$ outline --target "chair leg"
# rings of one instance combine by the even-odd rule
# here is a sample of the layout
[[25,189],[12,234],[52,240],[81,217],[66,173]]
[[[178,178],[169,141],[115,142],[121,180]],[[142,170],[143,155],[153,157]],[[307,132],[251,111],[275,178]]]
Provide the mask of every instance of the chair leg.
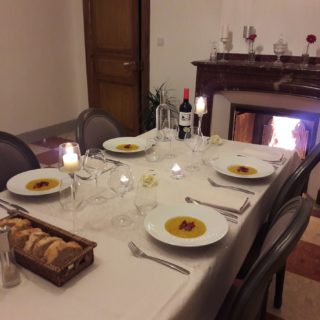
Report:
[[284,285],[285,273],[286,266],[284,263],[284,265],[276,274],[275,292],[274,301],[274,307],[278,309],[280,309],[282,305],[282,301],[283,289]]

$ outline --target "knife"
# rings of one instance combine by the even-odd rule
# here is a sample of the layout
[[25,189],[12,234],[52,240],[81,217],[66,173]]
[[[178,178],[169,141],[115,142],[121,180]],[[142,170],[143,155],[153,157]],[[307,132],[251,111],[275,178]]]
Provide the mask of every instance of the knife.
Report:
[[10,206],[14,208],[19,211],[26,212],[24,213],[29,213],[29,211],[22,207],[16,204],[14,204],[2,199],[0,199],[0,203],[1,202]]

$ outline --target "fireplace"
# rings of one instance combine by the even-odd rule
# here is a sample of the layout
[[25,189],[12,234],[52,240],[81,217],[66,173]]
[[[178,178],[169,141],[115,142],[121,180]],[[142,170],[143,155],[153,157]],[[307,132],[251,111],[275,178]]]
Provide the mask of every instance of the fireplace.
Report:
[[[265,143],[268,138],[268,130],[271,126],[270,119],[274,116],[283,116],[299,119],[302,123],[298,130],[304,132],[305,140],[301,158],[316,144],[320,142],[319,122],[320,116],[320,58],[313,58],[307,67],[300,66],[300,57],[286,56],[281,59],[285,62],[281,67],[273,64],[274,56],[261,55],[256,57],[257,62],[247,63],[247,55],[241,54],[227,54],[227,62],[196,61],[191,63],[197,67],[196,90],[196,95],[203,95],[208,97],[208,114],[204,117],[202,131],[209,136],[214,130],[218,133],[226,131],[225,137],[230,139],[234,138],[238,139],[235,122],[238,116],[238,121],[252,119],[246,122],[246,137],[240,139],[249,139],[253,143]],[[320,179],[320,167],[318,166],[314,186],[313,198],[316,198]],[[221,118],[214,125],[217,115]],[[256,122],[251,118],[258,118]],[[271,134],[269,131],[269,139]]]
[[316,143],[319,124],[319,120],[320,114],[311,112],[306,112],[270,107],[261,107],[253,105],[245,105],[232,102],[230,110],[230,116],[228,138],[231,140],[280,147],[295,150],[301,159],[305,158],[306,154],[313,148]]
[[[257,57],[257,61],[253,63],[247,63],[247,55],[241,54],[227,54],[228,61],[224,63],[207,61],[195,61],[191,63],[197,67],[196,88],[196,95],[205,95],[208,99],[208,114],[203,120],[203,131],[206,135],[210,135],[210,129],[212,114],[212,110],[214,95],[219,92],[223,93],[228,92],[235,93],[244,92],[273,94],[274,97],[281,95],[299,98],[303,97],[307,98],[311,98],[316,101],[319,100],[317,107],[320,107],[320,62],[320,58],[313,58],[312,63],[306,67],[302,67],[299,62],[300,57],[281,57],[284,62],[283,66],[277,66],[273,64],[274,56],[261,55]],[[301,103],[300,108],[304,112],[304,107]],[[260,101],[256,98],[258,105]],[[320,108],[317,110],[320,114]],[[292,104],[295,104],[292,99]]]

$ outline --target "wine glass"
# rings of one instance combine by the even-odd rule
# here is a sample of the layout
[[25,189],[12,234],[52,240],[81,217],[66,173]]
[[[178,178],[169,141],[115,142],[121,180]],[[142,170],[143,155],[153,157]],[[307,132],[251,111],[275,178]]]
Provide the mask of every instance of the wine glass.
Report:
[[198,127],[192,127],[190,131],[185,133],[184,140],[185,143],[190,150],[191,148],[191,162],[186,168],[187,170],[191,172],[198,171],[200,168],[199,164],[195,160],[195,155],[203,150],[205,142],[204,138],[201,132],[202,131],[199,131]]
[[[125,164],[121,164],[112,169],[110,173],[109,183],[110,187],[120,198],[120,200],[123,200],[125,194],[129,191],[133,189],[133,181],[134,181],[132,172],[130,167]],[[120,215],[116,216],[112,219],[112,223],[117,227],[127,227],[133,224],[133,220],[125,214]]]
[[[86,152],[83,159],[83,169],[91,175],[95,181],[96,189],[98,192],[98,179],[101,174],[105,169],[106,165],[104,152],[101,149],[97,148],[91,148],[87,150],[86,151]],[[88,199],[88,201],[98,204],[105,202],[107,199],[104,197],[100,195],[96,194],[96,195]]]
[[170,118],[172,119],[167,120],[169,119],[164,120],[161,127],[165,137],[165,139],[169,141],[169,153],[165,156],[168,158],[173,158],[175,157],[175,153],[173,152],[172,145],[172,141],[176,138],[177,138],[179,127],[178,122],[176,118]]

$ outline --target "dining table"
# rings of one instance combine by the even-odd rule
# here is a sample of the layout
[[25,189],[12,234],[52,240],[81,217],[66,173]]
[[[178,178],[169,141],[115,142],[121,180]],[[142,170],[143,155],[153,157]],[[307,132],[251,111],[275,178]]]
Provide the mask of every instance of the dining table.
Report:
[[[147,170],[154,170],[158,181],[157,188],[157,207],[185,204],[185,197],[201,197],[208,201],[216,195],[231,203],[240,194],[248,200],[246,207],[237,213],[237,223],[227,220],[228,228],[226,235],[219,240],[212,243],[189,246],[182,246],[155,239],[146,229],[144,223],[145,216],[139,214],[134,204],[135,187],[121,198],[108,187],[108,171],[101,178],[101,187],[107,199],[103,204],[88,203],[75,213],[81,236],[97,243],[94,253],[94,263],[69,281],[63,287],[58,287],[27,269],[19,267],[22,280],[18,286],[11,288],[0,288],[0,313],[2,319],[14,319],[51,320],[62,319],[155,320],[182,319],[187,320],[214,319],[232,284],[251,246],[260,227],[266,219],[269,210],[283,183],[299,164],[299,159],[294,151],[247,143],[225,140],[218,147],[218,159],[239,156],[246,150],[269,153],[282,151],[285,160],[278,164],[271,164],[274,170],[272,174],[254,179],[233,177],[217,171],[214,166],[201,164],[201,151],[194,155],[200,164],[198,171],[190,172],[184,169],[191,160],[189,149],[184,141],[172,140],[175,157],[169,159],[164,155],[169,152],[169,141],[158,142],[163,157],[155,162],[147,161],[143,151],[129,154],[117,152],[107,152],[107,157],[130,165],[136,183]],[[72,214],[63,210],[59,202],[59,192],[40,196],[24,196],[6,190],[0,193],[0,198],[19,205],[27,209],[30,215],[67,230],[72,229]],[[150,260],[134,257],[128,247],[130,241],[152,256],[167,260],[189,270],[190,274],[186,275]],[[132,218],[133,224],[128,227],[116,227],[111,220],[121,212]],[[208,177],[219,183],[248,189],[255,194],[245,194],[237,191],[214,187],[208,181]],[[173,176],[172,167],[178,164],[184,175],[177,179]],[[140,135],[142,139],[155,137],[155,129]],[[0,218],[7,216],[5,209],[0,209]],[[207,207],[208,215],[215,209]]]

